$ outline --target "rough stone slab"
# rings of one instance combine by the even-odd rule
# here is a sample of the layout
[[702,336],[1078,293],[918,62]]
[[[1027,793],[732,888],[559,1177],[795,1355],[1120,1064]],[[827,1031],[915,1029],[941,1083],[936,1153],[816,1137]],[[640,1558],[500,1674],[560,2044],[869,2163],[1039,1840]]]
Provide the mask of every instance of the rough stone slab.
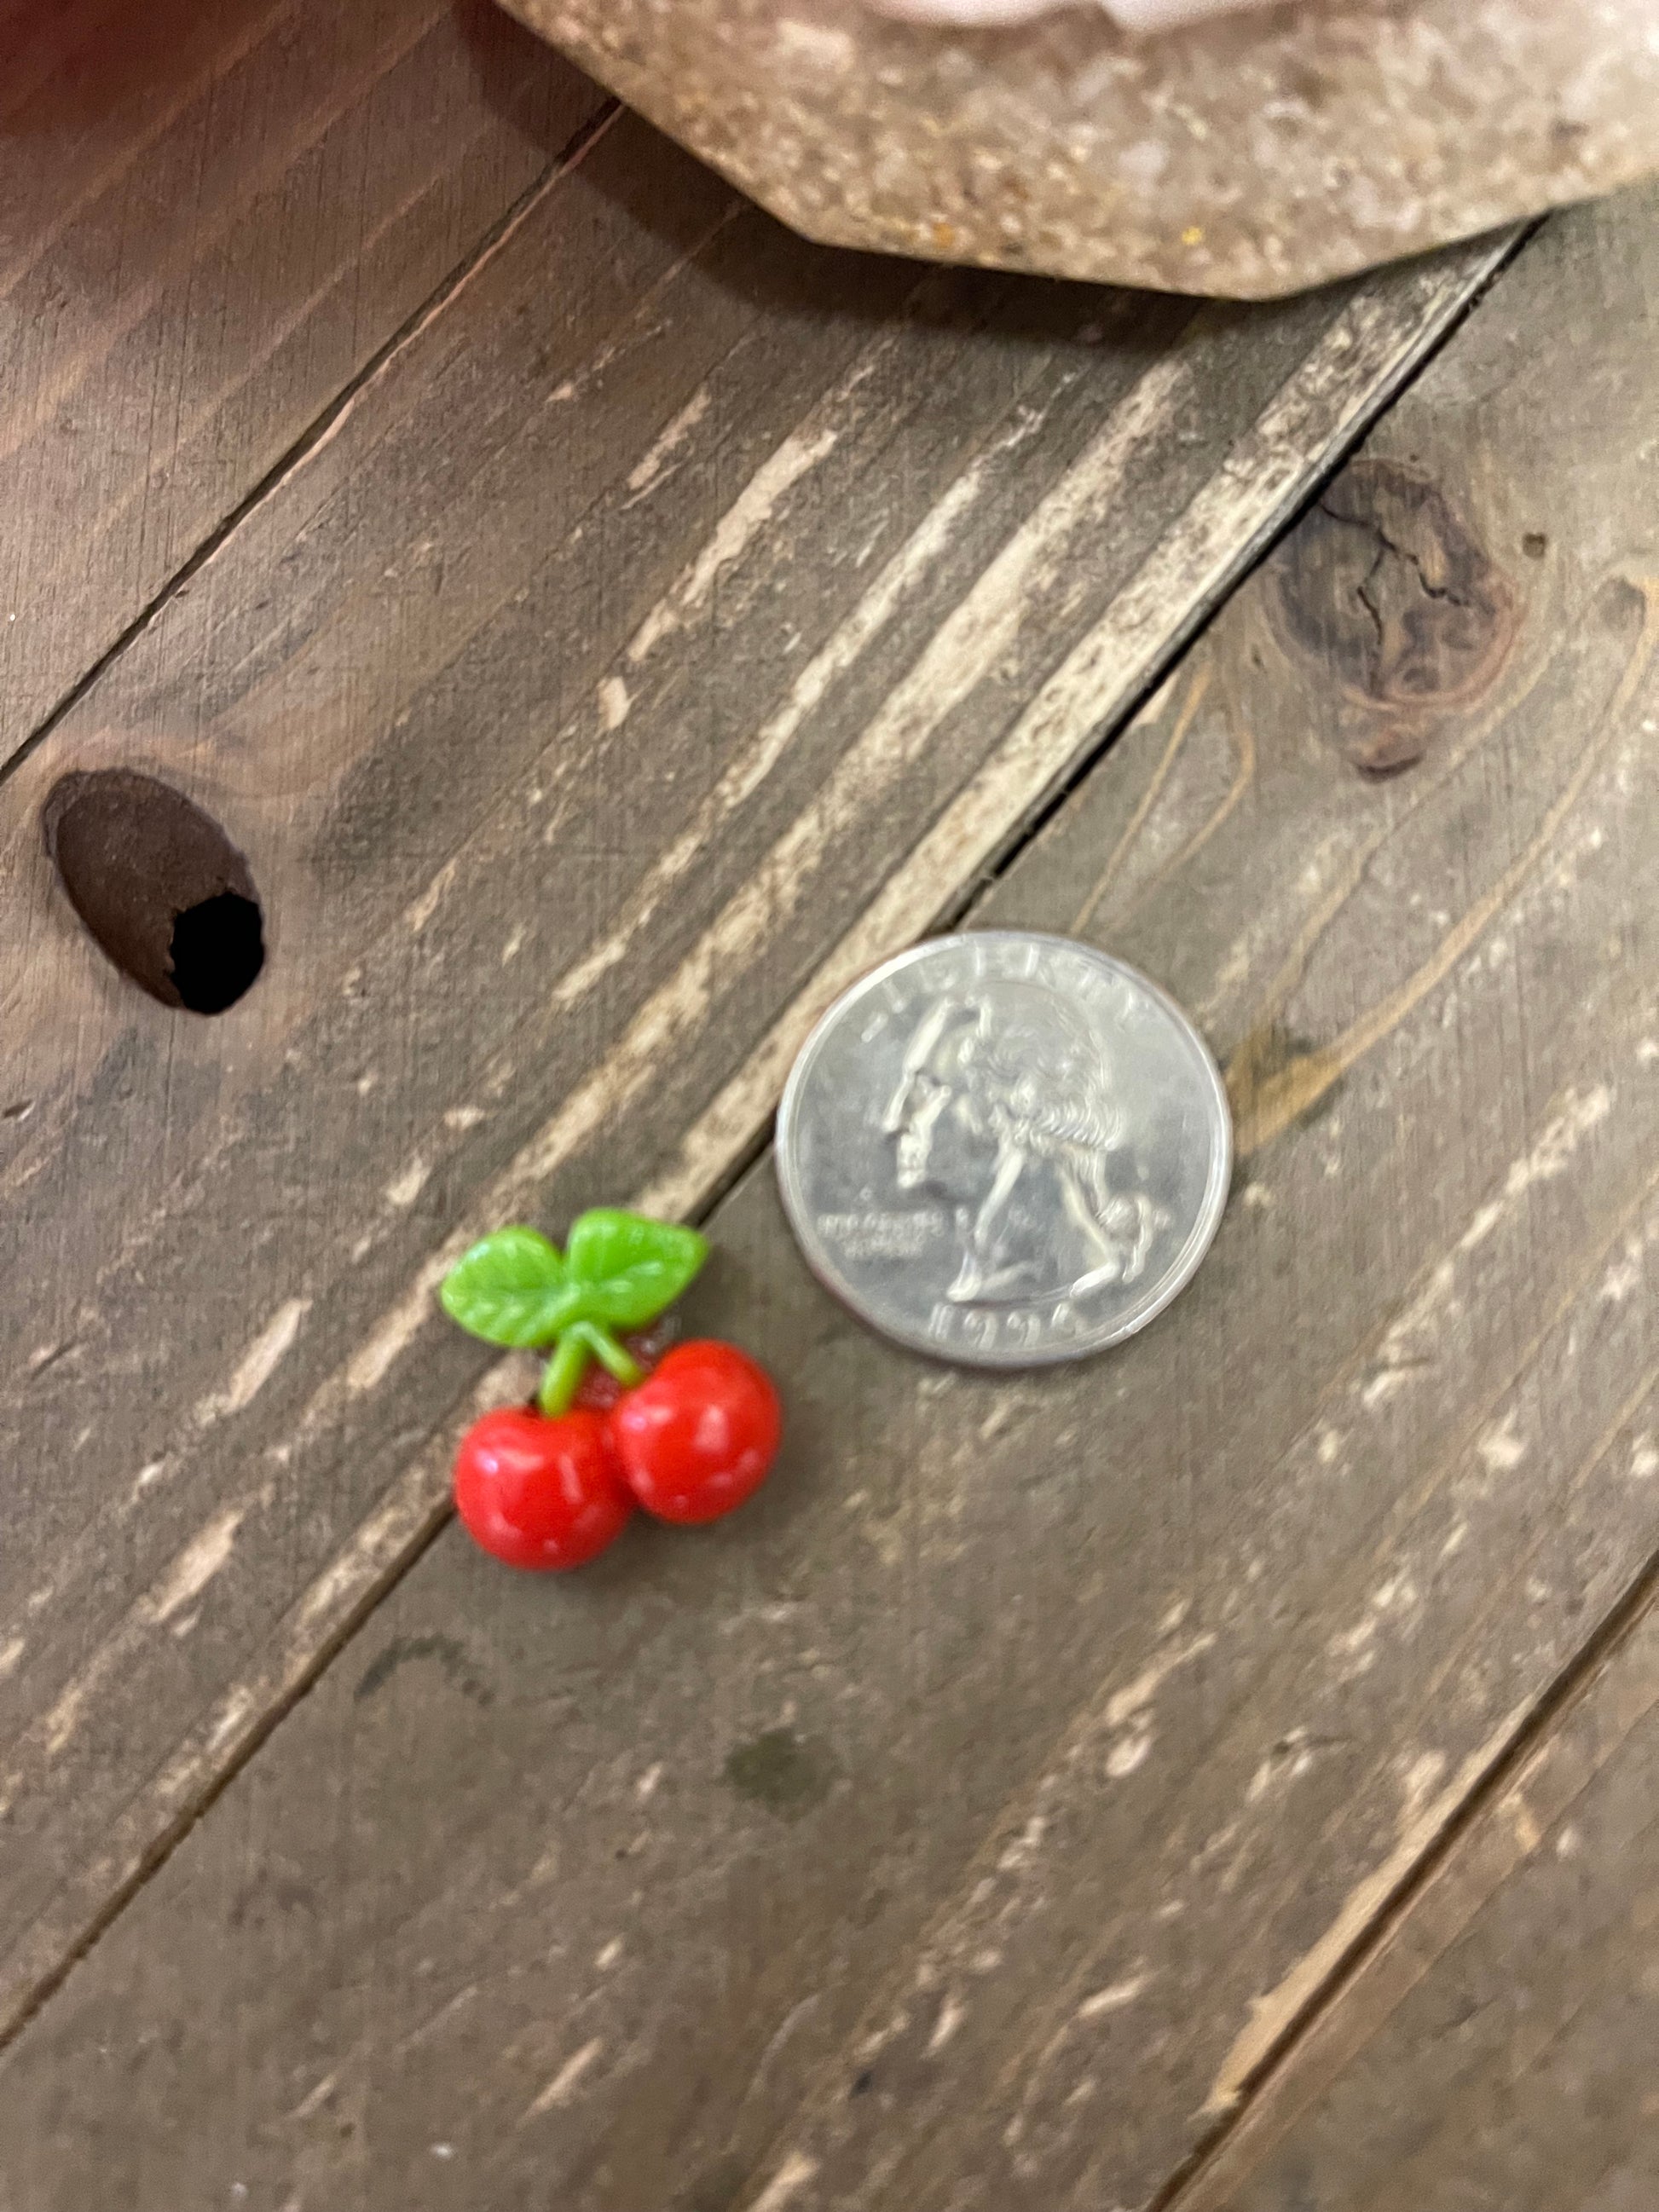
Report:
[[1659,63],[1648,0],[1307,0],[1143,37],[1094,7],[1069,5],[1013,27],[979,29],[889,20],[856,0],[508,0],[517,13],[624,98],[810,237],[859,246],[1194,293],[1270,298],[1487,229],[1650,173],[1659,135]]

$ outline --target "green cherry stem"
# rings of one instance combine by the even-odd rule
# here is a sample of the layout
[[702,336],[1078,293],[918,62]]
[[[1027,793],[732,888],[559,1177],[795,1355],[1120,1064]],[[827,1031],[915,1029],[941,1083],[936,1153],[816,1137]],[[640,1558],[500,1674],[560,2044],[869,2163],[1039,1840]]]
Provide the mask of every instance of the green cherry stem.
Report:
[[550,1418],[557,1418],[570,1408],[591,1358],[596,1358],[625,1388],[633,1389],[643,1380],[645,1371],[611,1331],[600,1324],[584,1321],[573,1323],[562,1333],[546,1367],[538,1396],[538,1410]]
[[681,1296],[699,1273],[708,1251],[705,1238],[694,1229],[611,1207],[588,1209],[573,1223],[563,1253],[538,1231],[523,1224],[507,1226],[481,1239],[451,1267],[439,1289],[440,1302],[452,1320],[483,1340],[517,1349],[535,1349],[549,1355],[538,1401],[542,1413],[554,1419],[570,1409],[590,1360],[596,1359],[628,1390],[644,1381],[644,1370],[626,1349],[621,1334],[645,1328]]

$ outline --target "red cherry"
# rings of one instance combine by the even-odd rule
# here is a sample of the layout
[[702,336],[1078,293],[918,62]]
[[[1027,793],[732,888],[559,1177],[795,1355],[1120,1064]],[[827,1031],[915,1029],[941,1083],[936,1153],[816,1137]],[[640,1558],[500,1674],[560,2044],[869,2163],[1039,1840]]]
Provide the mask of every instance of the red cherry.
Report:
[[658,1517],[674,1522],[697,1523],[715,1520],[744,1501],[764,1479],[777,1449],[782,1422],[776,1393],[764,1371],[732,1346],[714,1340],[684,1342],[668,1352],[645,1382],[624,1395],[608,1417],[611,1440],[624,1479],[638,1501]]
[[574,1411],[553,1419],[526,1408],[505,1408],[483,1415],[463,1438],[454,1468],[454,1494],[459,1517],[483,1550],[514,1566],[560,1571],[576,1566],[594,1557],[615,1539],[632,1513],[634,1501],[621,1481],[603,1419],[592,1411]]

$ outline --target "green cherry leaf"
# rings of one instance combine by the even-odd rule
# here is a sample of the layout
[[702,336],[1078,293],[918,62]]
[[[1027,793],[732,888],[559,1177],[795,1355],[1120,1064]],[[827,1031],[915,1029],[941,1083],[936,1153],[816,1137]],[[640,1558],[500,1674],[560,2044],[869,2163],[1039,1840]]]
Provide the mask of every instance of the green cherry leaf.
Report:
[[537,1231],[516,1225],[494,1232],[472,1247],[447,1275],[438,1293],[444,1310],[465,1329],[492,1343],[515,1348],[538,1347],[550,1343],[571,1316],[573,1302],[566,1265],[556,1248]]
[[582,1215],[573,1225],[567,1245],[566,1264],[575,1317],[624,1332],[642,1328],[677,1299],[695,1279],[707,1256],[708,1243],[696,1231],[614,1209],[595,1209]]

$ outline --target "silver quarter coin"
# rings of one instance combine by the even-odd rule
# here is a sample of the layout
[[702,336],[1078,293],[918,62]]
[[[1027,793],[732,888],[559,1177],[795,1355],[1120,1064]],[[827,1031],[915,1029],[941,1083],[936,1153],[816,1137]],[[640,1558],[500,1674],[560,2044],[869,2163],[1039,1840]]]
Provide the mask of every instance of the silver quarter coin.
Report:
[[872,1326],[911,1348],[975,1366],[1016,1367],[1076,1358],[1121,1340],[1151,1321],[1189,1281],[1216,1232],[1231,1167],[1231,1127],[1221,1074],[1198,1031],[1165,995],[1132,969],[1085,944],[1035,933],[988,930],[933,940],[887,962],[847,992],[819,1022],[795,1061],[778,1115],[776,1157],[783,1201],[808,1262],[824,1284]]

